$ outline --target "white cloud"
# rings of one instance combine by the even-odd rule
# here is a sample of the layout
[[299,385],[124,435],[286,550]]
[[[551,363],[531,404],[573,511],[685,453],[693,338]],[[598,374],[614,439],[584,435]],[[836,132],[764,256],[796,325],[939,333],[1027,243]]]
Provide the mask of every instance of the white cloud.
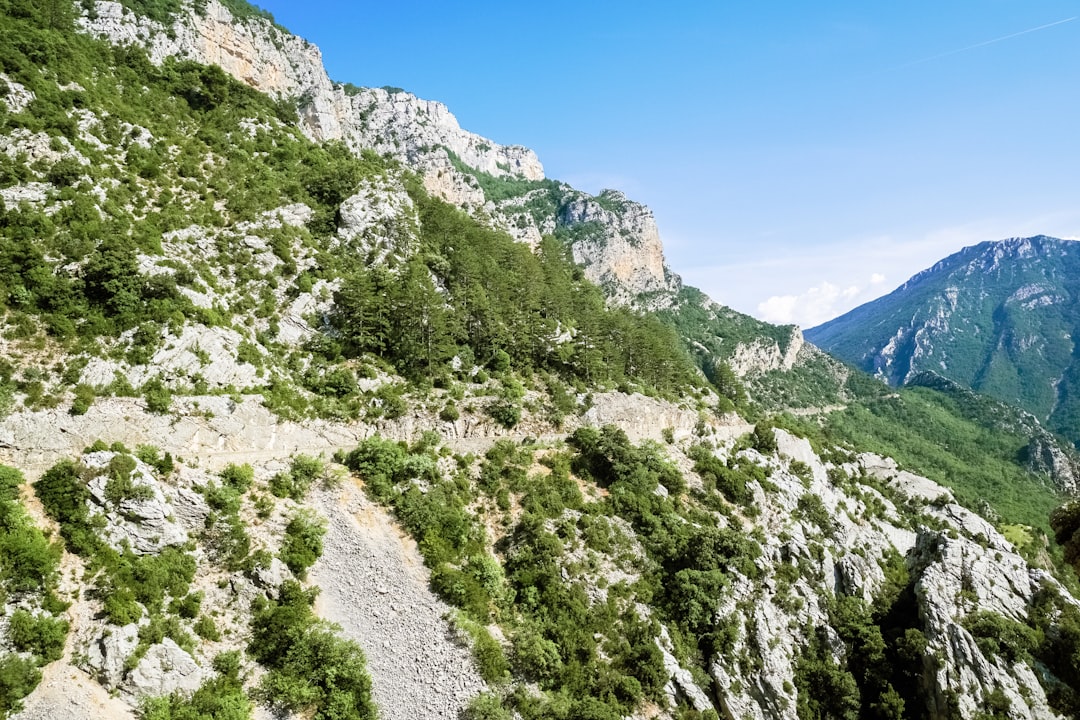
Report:
[[873,273],[870,278],[870,285],[878,285],[882,283],[886,280],[886,276],[880,273]]
[[787,295],[773,296],[758,305],[758,316],[767,321],[779,324],[793,323],[805,327],[812,327],[836,316],[851,308],[862,292],[860,287],[853,285],[843,288],[824,280],[820,285],[811,288],[799,295]]

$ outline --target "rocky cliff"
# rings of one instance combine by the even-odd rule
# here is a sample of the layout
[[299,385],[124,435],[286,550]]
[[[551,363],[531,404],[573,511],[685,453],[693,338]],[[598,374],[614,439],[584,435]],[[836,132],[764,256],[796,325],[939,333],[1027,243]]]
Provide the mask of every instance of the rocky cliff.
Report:
[[664,265],[662,245],[652,211],[613,192],[595,199],[560,184],[549,183],[544,188],[557,188],[560,196],[550,217],[537,217],[520,211],[519,199],[492,201],[476,178],[523,182],[522,192],[544,181],[543,167],[533,151],[520,146],[504,146],[462,129],[446,105],[393,89],[363,88],[332,82],[325,71],[319,48],[259,17],[238,21],[218,0],[209,0],[201,10],[187,4],[168,26],[133,13],[118,2],[97,1],[80,21],[85,31],[118,44],[136,43],[146,48],[154,63],[174,56],[218,66],[237,79],[262,92],[297,101],[303,131],[315,140],[342,140],[355,151],[370,150],[392,157],[420,173],[429,192],[480,216],[533,244],[558,228],[580,228],[572,239],[573,253],[593,281],[608,287],[615,302],[628,303],[643,295],[671,294],[678,289],[678,280]]

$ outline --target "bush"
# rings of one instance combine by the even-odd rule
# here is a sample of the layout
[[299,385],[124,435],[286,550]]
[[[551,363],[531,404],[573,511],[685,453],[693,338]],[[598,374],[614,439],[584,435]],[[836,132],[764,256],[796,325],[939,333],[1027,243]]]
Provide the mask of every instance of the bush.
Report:
[[251,717],[252,705],[243,688],[239,673],[239,658],[236,652],[218,654],[212,665],[219,675],[207,681],[189,697],[179,692],[166,697],[150,698],[143,701],[140,716],[143,720],[247,720]]
[[171,392],[165,385],[160,378],[155,377],[144,384],[142,388],[143,396],[146,402],[147,408],[150,412],[158,414],[167,414],[170,410],[172,400],[172,396]]
[[460,415],[458,409],[453,401],[448,401],[440,411],[439,415],[440,419],[446,422],[453,422],[459,419]]
[[218,474],[224,484],[241,494],[247,491],[254,479],[254,471],[250,464],[239,465],[230,464]]
[[38,659],[39,664],[44,664],[58,660],[62,655],[69,626],[68,621],[46,615],[34,615],[22,609],[18,609],[12,615],[9,628],[9,640],[16,650],[29,653]]
[[0,657],[0,714],[6,715],[21,708],[20,700],[28,695],[40,683],[41,673],[32,660],[22,658],[13,654]]
[[194,632],[201,638],[211,641],[217,641],[221,639],[221,634],[212,618],[206,615],[201,615],[193,626]]
[[269,490],[276,496],[282,498],[291,498],[297,501],[302,500],[315,480],[322,475],[325,469],[324,463],[319,458],[303,455],[298,455],[293,460],[290,470],[274,475],[269,482]]
[[281,559],[293,573],[300,577],[304,575],[307,569],[321,556],[323,548],[322,539],[326,531],[326,523],[311,511],[303,511],[290,520],[285,530],[285,536],[280,554]]
[[521,408],[515,401],[503,398],[493,403],[487,408],[488,414],[500,425],[507,429],[511,429],[519,423],[521,418]]
[[83,383],[79,383],[75,388],[74,394],[75,396],[69,413],[76,416],[85,414],[91,406],[95,398],[95,392],[93,387]]
[[287,581],[282,584],[276,601],[257,600],[252,607],[252,637],[248,651],[269,670],[259,687],[259,695],[274,705],[315,720],[375,720],[377,712],[371,697],[371,684],[362,650],[356,643],[336,637],[330,626],[315,619],[310,607],[317,591],[305,591],[296,581]]
[[461,715],[462,720],[512,720],[513,716],[512,712],[504,708],[499,698],[491,693],[484,693],[473,698]]

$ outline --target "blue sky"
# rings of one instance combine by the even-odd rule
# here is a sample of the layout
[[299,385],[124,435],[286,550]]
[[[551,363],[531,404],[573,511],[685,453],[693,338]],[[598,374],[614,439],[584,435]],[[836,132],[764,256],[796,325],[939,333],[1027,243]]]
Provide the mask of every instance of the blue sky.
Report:
[[261,2],[284,26],[321,46],[331,78],[371,86],[393,85],[448,105],[463,127],[505,144],[523,144],[537,151],[548,175],[591,192],[613,186],[655,210],[670,267],[718,301],[768,320],[811,326],[894,288],[912,274],[968,244],[1018,235],[1080,236],[1080,2],[992,0],[941,2],[678,2],[639,4],[604,2],[361,2]]

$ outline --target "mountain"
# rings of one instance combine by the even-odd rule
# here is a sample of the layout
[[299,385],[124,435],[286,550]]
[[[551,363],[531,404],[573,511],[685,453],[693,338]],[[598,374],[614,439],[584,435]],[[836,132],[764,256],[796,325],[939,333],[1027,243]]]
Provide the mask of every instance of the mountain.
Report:
[[241,0],[0,1],[0,653],[0,714],[21,718],[238,719],[251,717],[532,719],[547,718],[1059,718],[1080,712],[1080,621],[1068,510],[1048,517],[1075,487],[1075,459],[1029,417],[956,387],[929,382],[897,393],[806,343],[797,328],[765,325],[717,304],[670,273],[650,211],[613,190],[592,196],[545,177],[535,154],[463,131],[444,106],[392,89],[364,89],[328,80],[317,50]]
[[964,249],[911,278],[897,290],[805,333],[807,338],[828,352],[893,384],[900,384],[927,370],[1027,410],[1049,427],[1076,442],[1080,441],[1080,373],[1073,339],[1080,326],[1080,243],[1039,236],[983,243]]

